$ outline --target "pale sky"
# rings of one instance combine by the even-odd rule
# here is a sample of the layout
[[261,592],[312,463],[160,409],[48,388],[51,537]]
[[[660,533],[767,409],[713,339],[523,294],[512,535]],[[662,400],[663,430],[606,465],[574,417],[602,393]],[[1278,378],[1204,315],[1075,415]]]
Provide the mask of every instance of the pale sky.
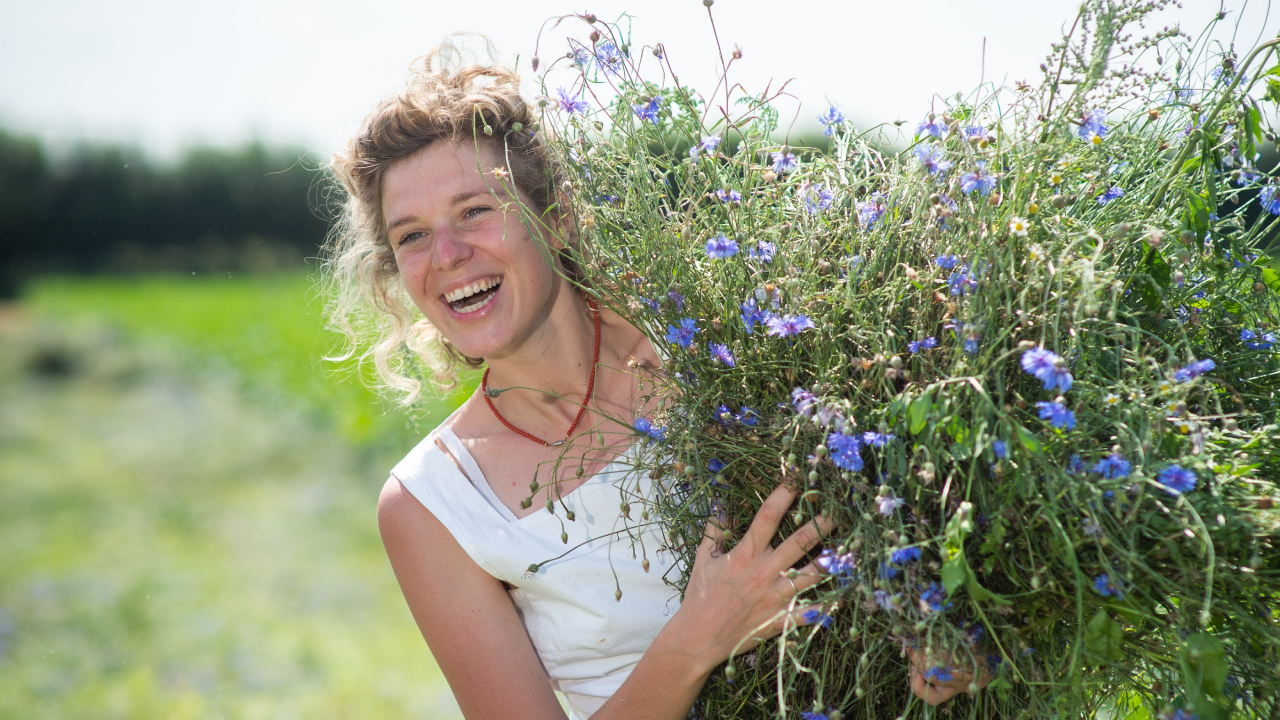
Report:
[[[521,55],[521,72],[531,81],[528,63],[540,25],[555,14],[589,10],[605,20],[632,13],[634,46],[663,42],[682,82],[709,89],[718,63],[708,15],[700,0],[591,0],[588,6],[529,1],[443,2],[436,0],[220,0],[216,3],[175,0],[4,0],[0,33],[0,126],[38,134],[58,145],[77,138],[123,140],[165,157],[195,142],[229,147],[253,138],[298,145],[326,157],[349,136],[376,101],[400,89],[408,63],[453,31],[476,31],[490,36],[505,56]],[[807,123],[831,100],[860,125],[906,118],[913,124],[928,111],[931,96],[973,90],[984,76],[989,80],[1038,80],[1037,67],[1080,5],[1076,0],[988,0],[984,3],[926,0],[820,2],[813,0],[718,0],[713,9],[724,50],[741,45],[745,58],[735,65],[735,81],[757,91],[768,81],[794,80],[788,89],[801,101],[800,118]],[[1227,20],[1239,20],[1236,45],[1243,50],[1280,31],[1280,12],[1259,1],[1242,10],[1237,2]],[[1188,0],[1158,17],[1157,25],[1176,24],[1197,38],[1220,3],[1209,0]],[[566,35],[584,40],[590,28],[572,19],[542,37],[542,60],[564,52]],[[1232,22],[1214,35],[1230,43]]]

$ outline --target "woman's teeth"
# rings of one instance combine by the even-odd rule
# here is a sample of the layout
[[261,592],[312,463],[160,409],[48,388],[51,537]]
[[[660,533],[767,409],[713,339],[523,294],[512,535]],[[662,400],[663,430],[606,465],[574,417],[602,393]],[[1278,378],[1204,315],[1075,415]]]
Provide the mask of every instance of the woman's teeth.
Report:
[[501,277],[496,277],[485,278],[445,294],[446,301],[452,303],[474,294],[488,289],[495,286],[501,282]]
[[446,294],[445,298],[456,312],[466,314],[474,312],[484,307],[492,300],[501,281],[501,277],[494,277],[480,280]]

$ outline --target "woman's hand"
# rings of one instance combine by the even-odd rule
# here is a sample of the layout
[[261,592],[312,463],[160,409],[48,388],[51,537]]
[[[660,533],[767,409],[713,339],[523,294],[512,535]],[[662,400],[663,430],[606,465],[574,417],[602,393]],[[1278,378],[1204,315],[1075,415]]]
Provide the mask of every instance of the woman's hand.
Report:
[[[911,650],[910,655],[910,686],[914,694],[929,705],[936,706],[950,699],[960,692],[967,691],[975,679],[967,669],[951,665],[949,658],[934,659],[917,650]],[[980,668],[980,676],[975,680],[979,688],[985,687],[993,678],[985,668]],[[930,669],[942,667],[949,677],[944,681],[938,678],[937,674],[930,675]]]
[[825,575],[812,563],[791,573],[792,566],[814,547],[830,528],[830,523],[820,516],[800,528],[774,549],[771,542],[798,491],[784,484],[775,489],[762,505],[742,539],[729,552],[721,552],[725,532],[713,521],[708,523],[704,537],[698,549],[681,608],[672,622],[685,648],[694,655],[707,672],[732,655],[750,650],[762,641],[780,633],[786,624],[804,624],[804,613],[814,608],[795,605],[795,595],[819,582]]

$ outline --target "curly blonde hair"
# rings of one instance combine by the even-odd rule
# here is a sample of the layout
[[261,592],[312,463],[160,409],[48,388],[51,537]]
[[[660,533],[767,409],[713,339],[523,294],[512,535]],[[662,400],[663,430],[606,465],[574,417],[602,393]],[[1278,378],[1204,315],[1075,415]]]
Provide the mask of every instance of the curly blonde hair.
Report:
[[532,201],[537,216],[543,216],[555,206],[562,177],[548,153],[534,110],[519,93],[520,78],[513,68],[470,61],[457,45],[447,41],[413,63],[404,91],[380,103],[344,149],[333,157],[329,168],[343,195],[340,215],[325,246],[325,279],[330,298],[329,317],[332,326],[346,337],[347,347],[337,360],[356,358],[361,365],[371,361],[381,385],[408,406],[420,399],[425,379],[444,390],[456,385],[458,365],[481,366],[482,360],[464,357],[418,312],[399,282],[398,269],[381,210],[383,177],[390,166],[436,141],[490,143],[506,160],[512,183]]

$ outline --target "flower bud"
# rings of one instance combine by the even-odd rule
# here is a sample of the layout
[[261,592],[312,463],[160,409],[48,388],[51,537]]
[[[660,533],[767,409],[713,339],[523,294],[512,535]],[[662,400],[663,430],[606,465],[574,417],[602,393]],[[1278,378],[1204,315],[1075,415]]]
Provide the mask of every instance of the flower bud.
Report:
[[1265,284],[1258,282],[1253,285],[1254,293],[1261,293],[1265,292],[1266,288]]
[[1164,237],[1163,231],[1153,230],[1143,238],[1147,245],[1153,248],[1158,248],[1163,243]]
[[708,8],[712,7],[713,3],[714,5],[714,0],[703,0],[703,5]]
[[1039,205],[1033,201],[1028,207],[1027,210],[1028,215],[1034,215],[1038,213],[1039,209]]
[[571,511],[566,511],[566,517],[569,521],[573,521],[577,518],[574,512],[570,510]]
[[1185,230],[1180,235],[1180,241],[1187,246],[1191,246],[1196,242],[1197,237],[1195,232],[1190,230]]
[[618,588],[615,593],[615,599],[616,601],[620,601],[622,596],[622,591]]
[[[731,683],[735,679],[736,675],[736,671],[735,667],[731,663],[725,667],[724,672],[725,677],[727,681]],[[706,1],[710,3],[710,0]]]
[[567,544],[568,540],[568,536],[567,532],[562,531],[561,536],[562,544]]
[[590,24],[594,24],[597,20],[597,16],[592,13],[588,13],[582,17],[583,19]]
[[601,36],[598,31],[592,31],[589,36],[592,43],[596,43],[600,40]]
[[649,560],[645,557],[642,561],[642,567],[645,573],[649,572],[650,564]]

